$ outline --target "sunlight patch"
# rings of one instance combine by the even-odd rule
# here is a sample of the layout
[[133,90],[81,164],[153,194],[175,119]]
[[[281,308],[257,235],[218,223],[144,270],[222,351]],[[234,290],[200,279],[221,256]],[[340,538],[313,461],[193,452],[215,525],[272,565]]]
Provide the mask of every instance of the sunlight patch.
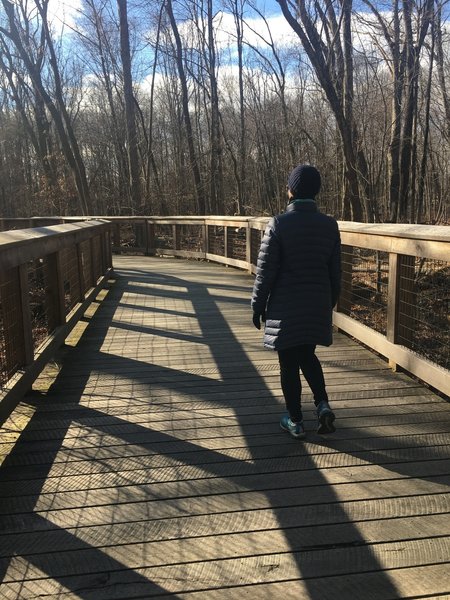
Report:
[[[10,561],[7,569],[2,581],[2,591],[5,595],[4,597],[9,597],[8,591],[16,595],[10,597],[20,598],[29,598],[46,597],[51,594],[55,597],[64,596],[73,599],[82,598],[73,591],[73,590],[50,578],[48,574],[43,571],[21,556],[13,556]],[[33,551],[30,547],[28,551]],[[28,581],[23,580],[28,579]]]
[[[162,284],[151,282],[147,282],[133,281],[132,284],[133,287],[140,287],[144,288],[151,289],[165,290],[171,292],[178,292],[187,293],[188,291],[187,286],[180,286],[169,284]],[[125,298],[128,294],[124,294]]]

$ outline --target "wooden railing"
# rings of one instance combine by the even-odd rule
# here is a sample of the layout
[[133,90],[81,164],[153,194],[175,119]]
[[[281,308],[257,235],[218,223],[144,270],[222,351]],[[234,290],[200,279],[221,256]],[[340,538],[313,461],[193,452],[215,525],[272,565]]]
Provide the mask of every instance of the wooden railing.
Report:
[[[450,370],[449,306],[450,294],[450,227],[436,226],[339,222],[342,244],[343,285],[340,301],[334,312],[334,323],[337,328],[357,339],[388,359],[393,368],[401,367],[443,393],[450,396]],[[230,217],[154,217],[150,218],[112,218],[114,251],[122,253],[139,252],[150,255],[165,255],[210,260],[255,272],[258,253],[262,235],[267,223],[268,218]]]
[[8,416],[32,384],[55,351],[63,342],[104,283],[112,267],[110,222],[92,221],[11,231],[0,233],[0,424]]
[[[449,308],[450,292],[450,227],[434,226],[340,222],[343,256],[342,295],[334,313],[334,323],[338,329],[354,337],[388,359],[393,368],[401,367],[443,393],[450,396],[450,370]],[[113,252],[130,254],[162,255],[209,260],[255,272],[259,246],[268,218],[234,217],[95,217],[111,221]],[[10,228],[13,222],[2,220],[0,227]],[[77,220],[81,218],[71,217],[56,222]]]

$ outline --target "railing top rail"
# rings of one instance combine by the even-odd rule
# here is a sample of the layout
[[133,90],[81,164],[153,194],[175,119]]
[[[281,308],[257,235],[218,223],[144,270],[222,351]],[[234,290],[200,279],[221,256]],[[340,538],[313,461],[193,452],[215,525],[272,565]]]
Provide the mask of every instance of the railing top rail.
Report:
[[106,220],[91,220],[87,221],[82,221],[75,223],[54,225],[45,227],[29,228],[0,232],[0,252],[3,248],[12,244],[17,245],[26,245],[48,237],[59,236],[95,227],[101,226],[109,222]]
[[92,230],[101,228],[110,223],[106,220],[91,220],[89,221],[83,221],[71,224],[63,224],[45,227],[23,229],[0,232],[0,268],[7,269],[37,258],[42,254],[49,254],[58,250],[64,245],[64,239],[69,237],[71,241],[82,241],[92,236]]
[[399,237],[404,238],[450,242],[450,226],[444,225],[399,224],[363,223],[344,221],[338,221],[341,232],[358,233],[382,236]]
[[[338,221],[341,232],[390,237],[424,240],[450,242],[450,226],[444,225],[403,224],[387,223],[363,223],[347,221]],[[85,216],[48,217],[48,219],[59,219],[64,220],[66,224],[70,222],[79,224],[87,221],[91,224],[95,221],[102,222],[106,221],[115,222],[146,221],[158,224],[175,224],[179,223],[200,224],[207,222],[236,224],[248,223],[262,229],[271,217],[267,216],[256,217],[252,216],[224,216],[220,215],[206,216],[185,215],[171,216],[154,215],[126,216],[102,216]],[[29,222],[38,221],[43,217],[30,217]],[[56,225],[51,227],[64,227],[67,225]],[[35,232],[41,229],[50,229],[46,228],[36,228]],[[4,221],[15,221],[8,218]],[[17,219],[18,222],[25,219]]]
[[[370,223],[363,223],[344,221],[338,221],[340,230],[344,232],[404,238],[450,242],[450,226],[442,225],[402,224]],[[182,221],[228,222],[232,224],[243,222],[247,222],[264,227],[270,217],[220,216],[204,216],[200,217],[190,216],[178,216],[168,217],[153,216],[149,217],[141,217],[153,222],[157,222],[176,223]],[[122,219],[125,217],[119,217],[116,219]],[[112,221],[117,218],[111,218]]]

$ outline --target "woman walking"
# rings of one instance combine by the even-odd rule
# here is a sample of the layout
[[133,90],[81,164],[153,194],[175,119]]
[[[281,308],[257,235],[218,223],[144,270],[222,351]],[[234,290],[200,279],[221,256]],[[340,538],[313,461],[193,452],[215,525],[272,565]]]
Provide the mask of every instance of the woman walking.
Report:
[[288,194],[289,202],[286,212],[271,219],[265,231],[258,257],[256,277],[252,294],[253,324],[260,330],[261,322],[265,322],[264,347],[278,351],[282,389],[288,414],[282,417],[279,425],[297,439],[305,437],[301,403],[300,369],[313,392],[318,421],[318,434],[335,432],[335,416],[329,405],[322,367],[315,353],[317,345],[328,346],[332,344],[332,310],[337,301],[340,290],[341,266],[340,236],[336,220],[318,211],[315,198],[321,188],[321,175],[315,167],[308,165],[299,165],[290,174],[288,180]]

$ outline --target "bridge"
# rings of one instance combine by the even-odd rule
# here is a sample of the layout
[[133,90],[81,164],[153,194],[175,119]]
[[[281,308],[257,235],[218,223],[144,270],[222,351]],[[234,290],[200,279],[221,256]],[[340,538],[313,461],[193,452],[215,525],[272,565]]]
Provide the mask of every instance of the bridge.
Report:
[[334,436],[317,436],[311,393],[304,394],[306,442],[295,441],[278,428],[283,406],[276,355],[262,348],[261,334],[252,327],[249,302],[256,251],[265,219],[189,219],[113,219],[66,223],[36,222],[0,234],[2,345],[0,509],[1,597],[11,599],[43,597],[97,599],[170,597],[216,599],[248,597],[254,599],[443,598],[450,596],[449,441],[450,425],[447,310],[445,306],[450,241],[446,229],[340,224],[344,245],[344,293],[335,316],[336,332],[333,347],[319,349],[338,429]]

